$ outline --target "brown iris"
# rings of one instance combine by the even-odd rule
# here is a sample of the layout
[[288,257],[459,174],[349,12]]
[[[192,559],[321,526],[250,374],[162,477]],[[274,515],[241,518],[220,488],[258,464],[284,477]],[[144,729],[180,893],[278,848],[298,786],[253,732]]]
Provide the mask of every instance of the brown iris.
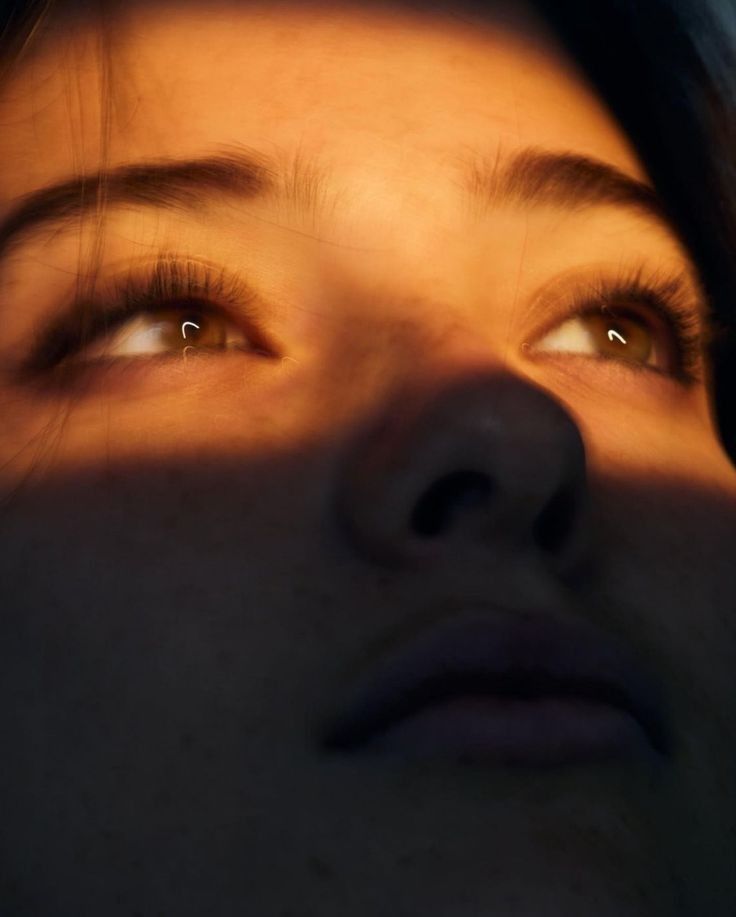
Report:
[[158,321],[156,323],[162,345],[173,350],[180,348],[216,349],[223,348],[227,342],[227,332],[226,323],[216,316],[210,315],[203,311],[182,312],[178,310],[163,310],[157,314]]
[[646,364],[651,356],[653,345],[652,334],[643,321],[633,316],[615,315],[610,313],[586,315],[586,323],[597,348],[602,355],[638,363]]

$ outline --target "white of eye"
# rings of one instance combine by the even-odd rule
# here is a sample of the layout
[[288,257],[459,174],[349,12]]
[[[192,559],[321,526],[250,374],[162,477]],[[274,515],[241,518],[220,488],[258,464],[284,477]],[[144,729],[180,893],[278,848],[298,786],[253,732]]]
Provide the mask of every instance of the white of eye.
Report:
[[[83,359],[111,358],[152,355],[164,353],[176,353],[172,348],[171,337],[175,322],[171,317],[164,321],[156,321],[153,315],[141,314],[127,321],[109,336],[102,339],[85,350],[82,355]],[[201,325],[187,319],[179,324],[182,348],[195,349],[187,346],[193,343],[193,331],[200,330]],[[240,331],[229,332],[223,346],[227,347],[250,344],[249,339]],[[210,316],[208,321],[214,320]]]
[[152,322],[150,317],[143,315],[129,321],[109,337],[102,339],[83,353],[85,358],[155,354],[160,352],[161,346],[160,336],[162,331],[169,328],[170,322]]
[[534,350],[596,354],[597,352],[595,338],[590,329],[580,320],[582,316],[575,316],[551,331],[540,341],[534,345]]

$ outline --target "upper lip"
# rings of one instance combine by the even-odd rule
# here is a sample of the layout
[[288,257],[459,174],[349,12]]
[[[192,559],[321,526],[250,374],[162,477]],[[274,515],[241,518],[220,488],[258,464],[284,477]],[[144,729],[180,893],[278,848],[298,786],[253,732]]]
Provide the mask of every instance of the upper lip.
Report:
[[626,645],[584,620],[548,614],[514,612],[477,605],[422,631],[415,639],[388,652],[368,674],[358,680],[347,703],[328,722],[321,737],[324,749],[348,749],[362,745],[377,733],[437,700],[453,696],[484,695],[521,697],[563,695],[599,701],[626,711],[638,721],[655,750],[664,756],[671,754],[671,740],[663,695],[657,682],[640,666]]

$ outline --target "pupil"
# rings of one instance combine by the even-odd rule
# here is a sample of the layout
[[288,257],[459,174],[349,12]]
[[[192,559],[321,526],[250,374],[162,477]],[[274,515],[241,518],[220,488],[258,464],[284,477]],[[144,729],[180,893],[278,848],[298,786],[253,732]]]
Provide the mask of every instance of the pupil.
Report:
[[180,328],[182,339],[188,344],[195,343],[200,336],[201,320],[199,316],[191,315],[186,315],[184,319],[181,321]]

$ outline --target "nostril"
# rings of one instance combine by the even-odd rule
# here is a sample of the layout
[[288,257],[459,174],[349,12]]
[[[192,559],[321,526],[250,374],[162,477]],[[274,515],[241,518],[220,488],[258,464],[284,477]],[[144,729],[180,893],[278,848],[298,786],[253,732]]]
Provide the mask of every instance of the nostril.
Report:
[[493,484],[487,475],[473,470],[463,470],[445,476],[429,488],[415,508],[411,520],[412,530],[422,537],[434,537],[446,526],[456,509],[477,507],[486,502],[493,490]]
[[576,511],[576,499],[574,491],[569,488],[561,488],[552,497],[539,515],[534,524],[533,533],[535,542],[545,551],[551,552],[557,550],[567,539],[573,527]]

